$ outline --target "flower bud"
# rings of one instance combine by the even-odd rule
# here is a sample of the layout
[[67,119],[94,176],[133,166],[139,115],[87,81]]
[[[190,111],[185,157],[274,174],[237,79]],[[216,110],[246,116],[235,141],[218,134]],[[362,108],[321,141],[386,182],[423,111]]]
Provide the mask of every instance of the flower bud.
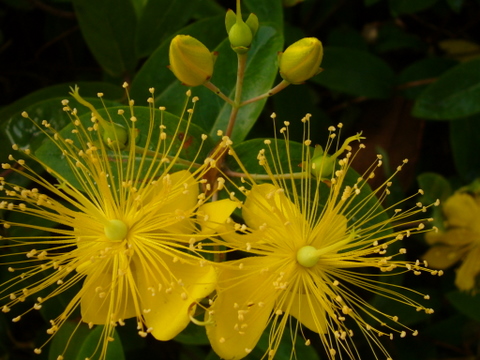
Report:
[[228,10],[225,19],[225,24],[231,46],[233,50],[239,54],[246,53],[249,49],[259,26],[258,18],[254,13],[250,14],[246,21],[243,21],[241,14],[240,1],[237,1],[237,14],[232,10]]
[[294,84],[299,84],[304,82],[322,71],[320,66],[323,56],[323,47],[321,42],[316,38],[310,37],[308,38],[304,38],[289,46],[284,53],[279,53],[279,64],[280,74],[285,81]]
[[171,40],[169,52],[170,69],[174,74],[184,85],[192,87],[201,85],[210,79],[213,73],[213,69],[216,56],[210,52],[206,46],[198,40],[188,35],[178,35]]

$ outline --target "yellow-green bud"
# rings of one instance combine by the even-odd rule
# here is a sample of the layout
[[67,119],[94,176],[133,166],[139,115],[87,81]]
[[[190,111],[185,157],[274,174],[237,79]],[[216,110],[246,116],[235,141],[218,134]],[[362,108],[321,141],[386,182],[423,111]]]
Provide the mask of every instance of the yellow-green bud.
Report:
[[171,40],[169,52],[170,69],[179,80],[185,85],[192,87],[202,85],[212,77],[216,55],[211,53],[205,45],[198,40],[188,35],[177,35]]
[[323,56],[323,47],[321,42],[316,38],[310,37],[308,38],[304,38],[289,46],[284,52],[279,54],[279,64],[280,74],[285,81],[294,84],[299,84],[304,82],[322,71],[320,67]]
[[347,138],[339,149],[335,153],[331,155],[325,154],[323,148],[319,145],[315,146],[314,152],[311,159],[310,170],[311,174],[320,179],[325,179],[329,178],[332,174],[334,170],[337,159],[346,150],[351,151],[350,143],[354,141],[360,141],[366,138],[361,136],[361,133],[358,133],[355,135]]
[[246,21],[243,21],[241,14],[240,1],[237,0],[237,13],[229,9],[226,14],[225,20],[225,24],[231,46],[233,50],[239,54],[246,53],[249,49],[259,26],[258,18],[254,13],[250,14]]

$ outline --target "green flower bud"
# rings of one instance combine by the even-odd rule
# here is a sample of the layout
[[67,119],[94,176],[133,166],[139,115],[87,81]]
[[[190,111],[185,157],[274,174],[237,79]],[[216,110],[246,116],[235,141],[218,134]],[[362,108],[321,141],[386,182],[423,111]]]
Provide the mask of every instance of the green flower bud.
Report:
[[311,159],[311,165],[310,171],[312,175],[319,179],[326,179],[331,177],[335,167],[335,163],[338,157],[343,154],[345,150],[351,150],[349,144],[354,141],[360,141],[366,138],[361,136],[361,133],[357,133],[356,135],[349,137],[345,140],[343,144],[334,154],[330,155],[326,154],[323,149],[320,145],[315,146],[314,152]]
[[246,21],[243,21],[241,14],[240,1],[237,0],[237,10],[236,14],[232,9],[227,11],[225,19],[225,24],[231,46],[233,50],[239,54],[246,53],[249,49],[259,26],[258,17],[254,14],[250,14]]
[[289,46],[284,53],[279,53],[279,64],[280,74],[285,81],[294,84],[299,84],[304,82],[322,71],[320,66],[323,56],[323,47],[321,42],[316,38],[310,37],[308,38],[304,38]]
[[206,46],[198,40],[188,35],[178,35],[171,40],[169,52],[170,69],[174,74],[184,85],[192,87],[201,85],[210,79],[213,73],[214,64],[216,56],[210,52]]

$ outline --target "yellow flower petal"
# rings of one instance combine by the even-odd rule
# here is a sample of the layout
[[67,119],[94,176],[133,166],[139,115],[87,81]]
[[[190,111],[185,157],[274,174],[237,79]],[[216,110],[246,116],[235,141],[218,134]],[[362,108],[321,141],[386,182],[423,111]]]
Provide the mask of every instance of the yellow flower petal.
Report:
[[326,322],[325,308],[320,304],[318,297],[314,295],[300,294],[291,294],[285,302],[287,305],[291,300],[291,303],[288,308],[284,307],[283,310],[289,313],[289,315],[293,316],[305,326],[315,333],[326,333],[328,329],[328,326]]
[[475,286],[475,281],[478,274],[480,274],[480,246],[475,246],[468,254],[459,268],[456,275],[455,284],[459,289],[463,291],[467,291],[472,290]]
[[157,209],[159,220],[165,223],[159,224],[163,231],[173,233],[179,233],[188,234],[194,232],[194,223],[190,216],[191,211],[197,204],[199,192],[198,184],[192,176],[190,172],[183,170],[168,175],[159,180],[156,191],[152,195],[151,200],[144,206],[150,206]]
[[439,245],[431,247],[423,257],[428,263],[430,267],[437,269],[445,269],[451,266],[457,262],[464,255],[465,251],[461,251],[455,247]]
[[464,193],[456,193],[449,198],[448,198],[443,206],[443,211],[446,217],[449,226],[456,227],[468,227],[478,222],[478,220],[480,217],[480,208],[477,204],[472,196],[468,194]]
[[329,246],[338,241],[345,238],[347,227],[347,220],[345,216],[336,214],[326,214],[329,215],[321,219],[319,223],[315,227],[312,232],[311,236],[313,239],[312,243],[310,244],[316,248],[323,248]]
[[206,327],[207,334],[213,349],[222,359],[240,359],[244,357],[254,348],[265,328],[275,303],[276,291],[272,284],[272,271],[262,271],[263,267],[273,270],[277,265],[268,257],[264,257],[260,263],[256,257],[244,259],[230,263],[231,267],[222,269],[219,275],[219,282],[224,290],[219,292],[212,308],[213,312],[211,316],[215,323]]
[[[126,319],[133,317],[136,315],[132,294],[128,291],[129,287],[125,282],[126,278],[115,277],[110,274],[97,272],[87,276],[84,282],[82,290],[83,295],[80,302],[82,321],[95,324],[106,324],[113,320]],[[116,278],[118,281],[112,289],[112,278]],[[113,298],[115,302],[112,304],[112,291],[115,292]]]
[[161,252],[150,251],[149,257],[155,261],[139,258],[135,259],[135,265],[137,269],[137,280],[138,292],[142,307],[143,314],[148,328],[151,328],[151,333],[156,339],[165,341],[173,338],[185,328],[190,321],[190,316],[193,312],[197,301],[210,294],[215,288],[217,275],[215,269],[207,264],[201,266],[199,260],[195,263],[185,262],[186,259],[170,257]]
[[429,244],[433,244],[438,243],[448,245],[454,247],[461,247],[475,241],[480,240],[480,234],[475,233],[463,228],[454,228],[446,231],[437,233],[431,232],[426,234],[426,239]]
[[225,223],[232,213],[238,206],[238,203],[225,198],[224,200],[220,200],[203,204],[199,209],[199,213],[204,215],[198,218],[201,228],[201,233],[205,235],[210,235],[215,233],[218,229],[221,226]]

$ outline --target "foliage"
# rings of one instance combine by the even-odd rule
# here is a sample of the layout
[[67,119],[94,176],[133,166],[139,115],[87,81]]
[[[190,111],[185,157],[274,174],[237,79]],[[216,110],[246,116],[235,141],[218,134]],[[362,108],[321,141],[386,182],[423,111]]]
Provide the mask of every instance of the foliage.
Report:
[[[306,0],[293,7],[283,8],[281,0],[244,0],[244,13],[256,13],[260,26],[248,53],[243,98],[249,99],[266,92],[282,80],[278,74],[277,53],[304,36],[316,36],[324,44],[323,71],[302,85],[292,85],[270,99],[265,98],[241,108],[231,137],[240,153],[251,156],[261,139],[273,136],[271,113],[275,112],[281,121],[299,122],[306,112],[313,114],[311,122],[313,144],[325,144],[327,126],[343,122],[345,134],[363,133],[368,150],[385,154],[386,174],[377,174],[385,179],[406,156],[411,161],[400,174],[400,185],[391,189],[396,201],[419,186],[425,190],[424,202],[442,200],[480,176],[480,0]],[[4,0],[0,5],[0,49],[2,56],[0,114],[0,159],[5,161],[13,143],[36,150],[42,146],[43,137],[36,127],[20,115],[25,109],[36,123],[46,120],[59,130],[70,121],[61,110],[61,100],[66,98],[70,87],[78,83],[85,98],[95,106],[116,107],[128,104],[120,86],[125,80],[131,84],[131,96],[141,105],[149,95],[148,88],[155,87],[155,104],[167,106],[167,111],[176,116],[183,112],[185,88],[167,67],[170,40],[177,34],[193,35],[218,55],[211,80],[224,94],[232,97],[235,91],[236,55],[231,49],[224,26],[225,11],[235,6],[234,0]],[[477,344],[480,340],[479,296],[458,292],[453,285],[455,270],[449,269],[444,277],[425,283],[415,277],[405,276],[402,280],[407,287],[419,288],[437,298],[434,316],[409,317],[408,325],[419,330],[425,337],[393,340],[389,349],[396,359],[469,359],[480,356]],[[176,340],[163,343],[140,339],[123,329],[118,330],[121,340],[110,354],[109,359],[151,359],[150,351],[165,352],[168,359],[216,359],[201,329],[188,327]],[[23,359],[50,359],[47,351],[39,356],[31,351],[33,341],[45,342],[46,314],[34,313],[29,323],[12,324],[6,315],[0,312],[0,358]],[[231,107],[205,87],[194,87],[192,93],[200,98],[193,121],[195,134],[207,133],[217,142],[217,129],[226,129]],[[78,359],[85,357],[99,335],[81,328],[71,340]],[[408,255],[412,261],[421,257],[428,247],[421,236],[411,243]],[[315,358],[324,351],[320,343],[298,352],[298,357]],[[49,346],[55,350],[61,340],[68,339],[74,325],[68,324]],[[291,139],[301,141],[303,134],[300,127],[290,126]],[[362,174],[373,161],[357,159],[357,172]],[[279,349],[278,359],[290,358],[291,348],[283,346]],[[437,227],[442,228],[442,212],[437,208],[433,213]],[[89,111],[71,99],[70,106],[78,108],[80,115]],[[445,335],[453,328],[462,333],[462,337]],[[265,335],[259,343],[259,349],[269,348]],[[10,275],[1,267],[0,284]],[[95,95],[103,91],[103,104]],[[361,353],[369,344],[358,344]],[[388,303],[380,306],[398,306]]]

